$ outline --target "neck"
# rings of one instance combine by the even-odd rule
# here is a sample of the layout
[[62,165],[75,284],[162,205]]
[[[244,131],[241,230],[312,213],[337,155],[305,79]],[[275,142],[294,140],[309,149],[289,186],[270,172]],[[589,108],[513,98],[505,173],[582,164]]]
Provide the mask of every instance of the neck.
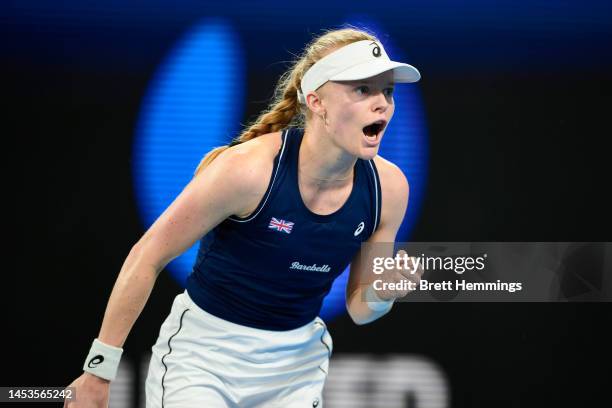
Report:
[[299,155],[299,172],[304,178],[304,182],[311,184],[315,184],[321,187],[326,186],[335,186],[348,183],[352,183],[354,166],[356,162],[357,157],[351,155],[333,143],[331,137],[320,123],[316,122],[305,128]]

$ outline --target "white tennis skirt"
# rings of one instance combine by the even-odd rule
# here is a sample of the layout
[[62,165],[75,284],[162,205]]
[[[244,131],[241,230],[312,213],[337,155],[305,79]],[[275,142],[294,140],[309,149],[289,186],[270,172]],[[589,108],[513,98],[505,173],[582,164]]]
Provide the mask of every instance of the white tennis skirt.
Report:
[[332,339],[323,321],[318,317],[305,326],[290,331],[271,331],[252,328],[230,322],[207,313],[194,303],[186,291],[175,298],[170,314],[161,326],[159,337],[153,347],[146,383],[146,408],[225,408],[229,407],[250,408],[319,408],[323,407],[322,392],[332,350]]

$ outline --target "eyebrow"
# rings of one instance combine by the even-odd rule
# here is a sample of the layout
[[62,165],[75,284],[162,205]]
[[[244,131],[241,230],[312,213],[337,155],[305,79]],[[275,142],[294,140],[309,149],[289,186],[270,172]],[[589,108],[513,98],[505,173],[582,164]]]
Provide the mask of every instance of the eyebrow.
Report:
[[[367,80],[368,79],[365,79],[361,80],[355,80],[350,82],[362,83],[369,84],[369,85],[377,83],[375,81]],[[395,86],[394,85],[396,84],[393,82],[388,82],[387,85]]]

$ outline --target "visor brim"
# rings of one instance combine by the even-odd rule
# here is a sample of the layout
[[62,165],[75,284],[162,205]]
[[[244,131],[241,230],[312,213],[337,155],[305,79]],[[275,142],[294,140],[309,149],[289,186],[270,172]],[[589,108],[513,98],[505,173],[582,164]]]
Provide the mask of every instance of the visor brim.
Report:
[[387,60],[382,60],[380,61],[368,61],[350,68],[333,76],[328,80],[337,81],[349,81],[369,78],[390,70],[393,70],[394,78],[394,83],[410,83],[419,81],[421,76],[418,70],[414,67],[408,64]]

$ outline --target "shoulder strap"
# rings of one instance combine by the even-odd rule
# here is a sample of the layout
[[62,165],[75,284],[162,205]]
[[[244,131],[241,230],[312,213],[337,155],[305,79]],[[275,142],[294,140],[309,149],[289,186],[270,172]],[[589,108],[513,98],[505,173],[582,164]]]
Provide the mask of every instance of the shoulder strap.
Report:
[[265,206],[269,198],[275,183],[277,179],[278,173],[286,153],[287,137],[290,130],[286,129],[281,133],[282,143],[279,152],[275,158],[270,180],[266,192],[263,197],[258,206],[249,216],[243,218],[235,216],[228,217],[229,220],[241,223],[245,223],[254,219],[262,210]]

